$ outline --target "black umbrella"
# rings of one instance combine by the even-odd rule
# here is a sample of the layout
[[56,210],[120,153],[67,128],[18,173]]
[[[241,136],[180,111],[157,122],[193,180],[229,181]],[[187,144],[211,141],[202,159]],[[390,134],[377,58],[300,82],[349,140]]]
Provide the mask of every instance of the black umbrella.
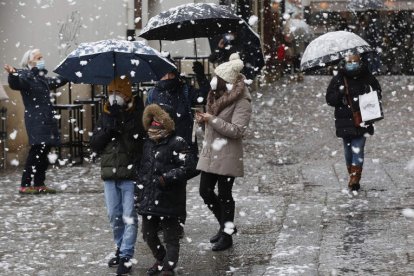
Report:
[[347,8],[351,10],[352,11],[361,11],[374,10],[378,10],[384,8],[385,5],[383,0],[348,0]]
[[[264,65],[264,60],[259,36],[255,33],[245,21],[233,13],[227,6],[208,3],[191,3],[178,6],[151,18],[141,32],[140,37],[150,40],[173,40],[171,41],[194,38],[206,37],[214,41],[214,37],[218,35],[222,35],[229,32],[236,32],[242,44],[237,48],[242,49],[242,57],[250,71],[258,72]],[[196,44],[195,42],[195,53],[197,58]]]
[[54,71],[60,75],[75,83],[82,83],[107,85],[117,76],[127,76],[135,83],[147,81],[154,81],[158,80],[167,73],[176,68],[169,60],[164,57],[156,50],[138,41],[131,41],[110,39],[88,43],[82,43],[59,64]]
[[225,33],[229,31],[237,29],[244,21],[232,12],[227,6],[210,3],[191,3],[178,6],[161,13],[151,18],[141,32],[139,36],[148,40],[181,40],[190,38],[205,37],[211,37],[216,35]]
[[[243,20],[243,24],[241,24],[235,32],[237,34],[235,40],[230,44],[219,51],[225,52],[223,56],[218,58],[219,63],[222,62],[227,61],[231,53],[235,52],[239,52],[243,61],[245,65],[243,72],[248,78],[253,78],[258,75],[261,69],[265,64],[259,35]],[[223,35],[213,38],[209,38],[211,51],[212,53],[218,50],[217,46],[219,40],[224,36]]]

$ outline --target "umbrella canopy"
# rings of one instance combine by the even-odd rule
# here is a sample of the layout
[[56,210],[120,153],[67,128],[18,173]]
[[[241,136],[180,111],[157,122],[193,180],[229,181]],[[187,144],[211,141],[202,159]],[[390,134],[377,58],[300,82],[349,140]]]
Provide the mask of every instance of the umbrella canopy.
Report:
[[256,75],[264,65],[264,58],[261,45],[260,38],[243,19],[234,14],[227,6],[210,3],[191,3],[178,6],[151,18],[141,32],[140,37],[151,40],[170,40],[174,41],[178,40],[203,37],[209,37],[211,48],[217,47],[214,36],[221,35],[230,32],[237,32],[241,46],[236,48],[242,49],[242,58],[252,75]]
[[236,30],[244,21],[234,14],[231,11],[227,6],[210,3],[191,3],[178,6],[161,13],[151,18],[141,32],[139,36],[149,40],[181,40],[190,38],[205,37],[211,37],[215,35],[226,33],[230,30]]
[[382,0],[349,0],[347,6],[347,8],[353,11],[361,11],[372,10],[376,10],[384,8],[384,1]]
[[344,31],[336,31],[327,33],[313,40],[306,48],[301,60],[301,70],[307,70],[325,66],[332,63],[340,60],[345,57],[345,55],[349,53],[360,54],[367,52],[372,51],[371,47],[367,42],[357,35],[353,33]]
[[298,40],[306,42],[306,41],[310,41],[313,36],[313,31],[309,25],[303,20],[299,19],[295,19],[291,18],[291,19],[287,20],[285,26],[284,24],[283,33],[288,36],[287,37],[292,39],[293,40]]
[[[242,25],[238,27],[237,36],[231,47],[226,46],[224,50],[228,52],[226,57],[223,58],[227,61],[231,53],[237,51],[239,52],[244,63],[246,68],[243,72],[247,75],[248,78],[254,78],[254,76],[258,75],[265,64],[262,49],[261,41],[259,35],[249,26],[247,22],[243,21]],[[220,36],[213,38],[209,38],[211,53],[217,49],[218,41],[223,37],[222,34]]]
[[136,83],[140,82],[158,80],[167,73],[176,68],[169,60],[164,57],[156,50],[138,41],[131,41],[110,39],[88,43],[82,43],[61,62],[56,68],[54,72],[66,78],[70,81],[76,83],[83,83],[107,85],[117,76],[128,76],[132,82]]

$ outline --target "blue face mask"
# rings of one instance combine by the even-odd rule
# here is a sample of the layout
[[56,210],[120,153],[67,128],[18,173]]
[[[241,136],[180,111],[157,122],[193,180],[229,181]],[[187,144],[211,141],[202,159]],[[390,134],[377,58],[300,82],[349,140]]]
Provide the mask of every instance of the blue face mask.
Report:
[[350,72],[355,71],[359,68],[360,64],[359,62],[353,62],[351,63],[346,63],[345,65],[345,69]]
[[41,70],[45,69],[45,62],[44,60],[40,60],[36,62],[36,67],[40,70]]

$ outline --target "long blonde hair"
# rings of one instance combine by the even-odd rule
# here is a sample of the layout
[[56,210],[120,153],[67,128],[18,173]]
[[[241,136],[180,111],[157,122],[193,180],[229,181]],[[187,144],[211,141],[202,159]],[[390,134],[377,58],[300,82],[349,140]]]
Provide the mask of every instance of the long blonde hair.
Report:
[[40,52],[40,50],[38,49],[32,49],[25,52],[20,63],[21,68],[30,68],[29,66],[29,62],[33,59],[34,55],[38,52]]

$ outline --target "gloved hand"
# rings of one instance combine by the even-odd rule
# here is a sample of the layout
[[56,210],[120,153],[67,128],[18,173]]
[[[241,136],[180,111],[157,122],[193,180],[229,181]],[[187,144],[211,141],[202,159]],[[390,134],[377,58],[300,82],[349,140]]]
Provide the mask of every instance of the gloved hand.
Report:
[[158,185],[158,187],[162,189],[166,187],[166,184],[163,177],[161,176],[159,176],[155,175],[154,177],[153,175],[153,181],[152,179],[153,183],[156,183],[154,184]]
[[121,124],[117,119],[116,117],[109,117],[104,127],[104,131],[110,134],[111,137],[115,137],[119,135],[121,132]]
[[197,75],[204,75],[204,67],[202,63],[197,61],[193,62],[193,68],[192,66],[193,72]]
[[117,116],[121,113],[122,109],[122,106],[121,106],[117,104],[112,104],[114,105],[109,105],[108,108],[109,111],[112,116]]

